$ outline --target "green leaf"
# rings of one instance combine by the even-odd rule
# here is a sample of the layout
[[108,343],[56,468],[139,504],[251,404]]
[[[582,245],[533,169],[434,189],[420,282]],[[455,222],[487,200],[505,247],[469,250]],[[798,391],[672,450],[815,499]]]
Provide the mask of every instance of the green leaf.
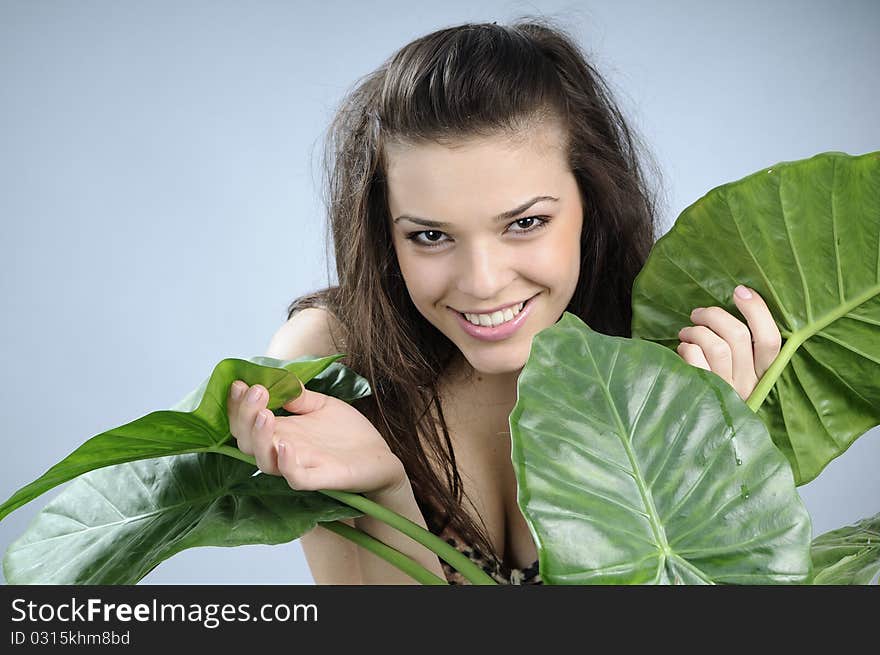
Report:
[[[3,564],[7,581],[14,584],[133,584],[171,555],[195,546],[235,546],[245,544],[277,544],[297,539],[317,523],[360,516],[362,512],[319,492],[293,491],[282,477],[258,474],[256,466],[214,452],[166,456],[107,466],[80,476],[40,512],[26,532],[8,548]],[[277,379],[277,368],[302,378],[307,388],[351,402],[370,394],[369,384],[361,376],[330,358],[286,360],[256,357],[221,383],[226,387],[212,396],[225,399],[227,387],[235,378],[267,386]],[[212,376],[174,406],[177,412],[197,412],[208,389],[215,390],[217,368]],[[258,366],[272,369],[266,374]],[[279,408],[276,413],[290,414]]]
[[[312,378],[302,378],[307,388],[313,391],[333,396],[350,404],[364,397],[371,395],[371,391],[368,381],[349,368],[335,361]],[[264,365],[286,366],[302,361],[303,359],[279,361],[267,357],[254,358],[255,362]],[[280,407],[273,412],[278,416],[288,416],[292,414]],[[273,360],[277,364],[272,364]]]
[[853,157],[832,151],[802,161],[784,162],[714,189],[684,211],[669,232],[657,241],[634,284],[632,334],[676,349],[678,329],[690,324],[690,311],[696,307],[719,306],[746,323],[731,298],[735,286],[741,283],[754,289],[765,299],[783,338],[782,351],[748,400],[793,468],[798,485],[814,479],[830,461],[844,452],[859,436],[880,422],[880,171],[880,151]]
[[135,584],[164,560],[185,549],[200,546],[236,546],[246,544],[280,544],[296,539],[320,522],[351,518],[362,513],[317,492],[292,491],[283,477],[257,474],[256,466],[215,453],[201,453],[149,459],[102,468],[81,476],[43,509],[25,533],[9,546],[3,561],[4,574],[9,584]]
[[[121,463],[176,454],[213,451],[231,439],[227,416],[226,399],[230,385],[237,379],[266,387],[270,394],[267,407],[274,411],[299,394],[300,380],[310,388],[309,381],[345,355],[339,354],[330,357],[286,361],[258,356],[249,361],[232,358],[224,359],[215,366],[211,376],[170,410],[160,410],[92,437],[36,480],[15,492],[0,508],[0,519],[52,488],[90,470]],[[319,383],[325,386],[342,386],[347,395],[365,393],[365,383],[352,378],[354,372],[337,369]]]
[[760,421],[720,377],[688,364],[660,344],[597,334],[567,311],[558,323],[537,333],[518,383],[518,400],[511,415],[512,457],[518,482],[518,502],[537,544],[542,578],[551,584],[716,583],[802,583],[810,576],[810,519],[794,485],[791,469]]
[[813,585],[870,585],[880,572],[880,513],[870,518],[862,520],[853,525],[843,527],[821,535],[814,540],[811,549],[814,571]]

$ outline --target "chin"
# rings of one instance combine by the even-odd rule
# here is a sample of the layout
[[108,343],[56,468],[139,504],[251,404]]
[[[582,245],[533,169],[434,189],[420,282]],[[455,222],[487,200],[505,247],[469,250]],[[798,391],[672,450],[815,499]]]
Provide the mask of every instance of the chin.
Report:
[[519,373],[525,365],[529,352],[527,343],[525,349],[520,353],[521,348],[511,349],[507,348],[499,349],[497,353],[466,351],[461,351],[475,372],[487,375],[499,375]]

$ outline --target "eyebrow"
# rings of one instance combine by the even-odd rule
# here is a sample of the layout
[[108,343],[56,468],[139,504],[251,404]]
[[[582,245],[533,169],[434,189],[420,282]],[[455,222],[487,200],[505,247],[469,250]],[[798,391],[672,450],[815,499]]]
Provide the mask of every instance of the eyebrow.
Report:
[[[558,201],[558,198],[551,196],[536,196],[519,206],[495,216],[492,220],[494,222],[510,219],[528,209],[533,205],[543,200]],[[396,224],[403,219],[408,220],[414,223],[429,227],[444,228],[451,227],[451,223],[436,221],[404,214],[397,217],[392,221]]]

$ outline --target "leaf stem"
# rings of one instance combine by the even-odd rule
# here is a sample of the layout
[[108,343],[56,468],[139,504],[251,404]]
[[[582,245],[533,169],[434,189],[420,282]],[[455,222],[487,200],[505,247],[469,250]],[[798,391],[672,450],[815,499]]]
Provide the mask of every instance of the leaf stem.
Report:
[[216,452],[239,460],[253,465],[257,466],[255,458],[244,453],[236,447],[225,445],[216,445],[206,450],[209,452]]
[[409,575],[419,583],[427,585],[439,585],[448,586],[447,582],[429,571],[420,565],[411,558],[364,532],[348,525],[341,521],[322,522],[321,526],[355,543],[392,564]]
[[[361,511],[370,516],[391,526],[427,548],[459,572],[474,585],[496,585],[495,580],[462,553],[441,539],[410,520],[379,504],[372,501],[360,494],[333,490],[320,490],[321,493]],[[225,445],[214,446],[209,450],[238,459],[256,466],[255,458],[245,454],[236,447]],[[376,552],[376,554],[397,567],[397,563]],[[425,573],[433,575],[424,568]],[[411,575],[410,570],[405,572]]]
[[880,283],[865,290],[860,294],[790,334],[779,354],[764,374],[747,400],[747,404],[755,413],[763,403],[775,383],[799,347],[809,338],[813,336],[835,321],[849,313],[862,304],[876,297],[880,292]]
[[398,530],[432,551],[458,571],[474,585],[496,585],[496,581],[462,553],[443,540],[406,518],[370,500],[362,495],[348,492],[332,490],[324,490],[320,492],[343,503],[360,510]]
[[753,412],[757,412],[765,400],[770,391],[793,356],[805,339],[798,333],[793,333],[783,346],[775,359],[760,380],[747,399],[746,404]]

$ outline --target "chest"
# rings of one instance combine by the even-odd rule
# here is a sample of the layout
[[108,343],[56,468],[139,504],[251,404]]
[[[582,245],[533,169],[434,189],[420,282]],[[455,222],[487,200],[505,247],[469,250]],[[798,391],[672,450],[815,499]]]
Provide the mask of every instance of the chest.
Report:
[[517,504],[517,485],[511,461],[510,438],[508,418],[511,407],[476,404],[454,396],[445,396],[442,402],[443,409],[464,491],[464,506],[479,526],[481,520],[485,523],[489,538],[496,552],[509,567],[518,568],[530,566],[537,558],[537,551],[526,522]]

